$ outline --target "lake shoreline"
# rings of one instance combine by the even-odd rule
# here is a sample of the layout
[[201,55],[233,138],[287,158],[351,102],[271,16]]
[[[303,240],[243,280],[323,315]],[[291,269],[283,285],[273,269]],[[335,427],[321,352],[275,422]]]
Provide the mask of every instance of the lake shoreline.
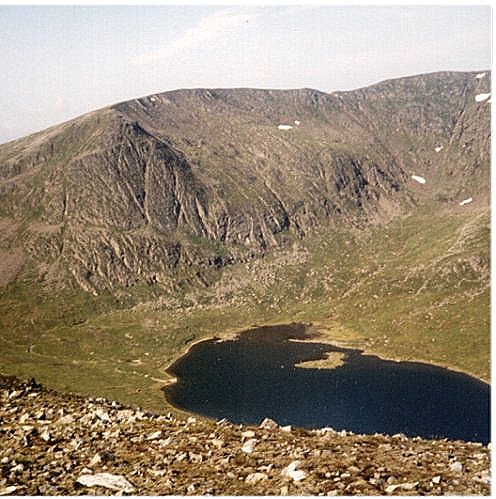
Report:
[[[463,374],[471,377],[490,386],[490,380],[485,379],[471,372],[464,370],[445,362],[435,362],[417,358],[414,359],[401,357],[354,346],[344,340],[333,340],[323,335],[324,334],[320,331],[326,327],[318,323],[299,323],[295,322],[291,323],[283,322],[285,323],[272,323],[250,327],[209,336],[195,340],[185,346],[180,355],[177,355],[164,369],[165,374],[170,378],[163,386],[163,388],[170,386],[178,382],[178,378],[170,375],[168,371],[181,359],[188,355],[193,347],[204,342],[208,342],[213,340],[224,341],[238,340],[242,334],[265,327],[283,327],[296,324],[303,326],[310,334],[307,338],[291,339],[289,341],[308,343],[321,343],[346,349],[360,350],[361,354],[376,357],[383,361],[402,362],[407,362],[425,364],[430,366],[444,368],[458,374]],[[336,365],[329,367],[315,367],[321,369],[334,369],[344,364],[344,360]],[[304,369],[315,368],[310,366],[296,366]]]
[[283,425],[306,428],[330,427],[368,434],[376,433],[418,435],[424,438],[445,438],[485,442],[489,440],[490,385],[475,376],[432,363],[384,358],[358,347],[357,343],[347,349],[343,340],[334,342],[328,333],[323,337],[313,324],[292,323],[255,327],[227,336],[219,335],[194,342],[181,357],[171,364],[168,373],[178,380],[162,388],[168,404],[185,412],[212,419],[227,419],[235,424],[256,424],[268,417]]

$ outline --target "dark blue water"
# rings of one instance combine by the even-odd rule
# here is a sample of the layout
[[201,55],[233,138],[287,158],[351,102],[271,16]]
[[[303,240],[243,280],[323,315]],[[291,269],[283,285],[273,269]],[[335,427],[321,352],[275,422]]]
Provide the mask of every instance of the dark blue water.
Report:
[[[178,378],[177,383],[164,389],[167,399],[176,407],[217,419],[226,418],[235,423],[257,424],[267,416],[280,424],[308,428],[330,427],[361,433],[372,434],[376,432],[390,434],[400,433],[427,438],[445,438],[487,443],[490,438],[490,387],[478,379],[440,367],[421,363],[388,361],[372,355],[363,355],[360,350],[346,349],[327,344],[289,341],[305,337],[305,326],[294,324],[286,326],[264,327],[244,332],[238,339],[220,342],[208,340],[195,345],[169,369],[169,373]],[[297,363],[324,358],[327,352],[339,352],[345,354],[343,366],[333,369],[314,369],[295,367]]]

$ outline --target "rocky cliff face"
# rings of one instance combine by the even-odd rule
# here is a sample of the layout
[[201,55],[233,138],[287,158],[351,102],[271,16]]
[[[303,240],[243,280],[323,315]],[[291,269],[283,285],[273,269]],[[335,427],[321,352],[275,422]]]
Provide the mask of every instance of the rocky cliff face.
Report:
[[[0,146],[0,223],[4,236],[0,249],[0,285],[20,277],[44,281],[51,286],[79,286],[94,293],[104,289],[156,283],[167,289],[188,276],[186,269],[207,269],[249,259],[319,231],[348,226],[361,230],[405,213],[430,199],[442,200],[449,210],[465,197],[474,197],[482,209],[488,205],[490,109],[489,103],[474,98],[490,89],[489,73],[480,79],[475,73],[438,73],[388,81],[358,91],[327,94],[313,90],[182,90],[149,96],[109,107],[23,139]],[[412,179],[412,174],[427,179],[423,186]]]

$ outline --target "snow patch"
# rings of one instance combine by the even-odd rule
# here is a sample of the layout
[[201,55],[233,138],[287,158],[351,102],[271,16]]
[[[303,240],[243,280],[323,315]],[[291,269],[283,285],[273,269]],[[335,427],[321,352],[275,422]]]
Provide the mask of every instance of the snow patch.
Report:
[[284,125],[280,124],[279,126],[278,124],[278,129],[281,130],[288,130],[293,128],[293,126],[289,125]]
[[463,200],[459,203],[460,206],[464,206],[463,205],[471,203],[473,200],[473,198],[471,197],[468,198]]
[[484,72],[482,73],[478,73],[475,77],[475,78],[480,79],[485,77],[486,73]]
[[295,125],[299,126],[301,123],[299,120],[294,120]]
[[155,102],[157,100],[153,95],[151,98],[150,96],[150,101],[153,102]]
[[482,93],[475,96],[475,101],[478,102],[482,102],[488,99],[491,95],[491,93]]
[[415,175],[412,175],[411,178],[419,183],[424,184],[426,183],[426,179],[423,177]]
[[435,146],[435,151],[438,152],[440,152],[443,148],[443,146],[437,146],[436,148]]

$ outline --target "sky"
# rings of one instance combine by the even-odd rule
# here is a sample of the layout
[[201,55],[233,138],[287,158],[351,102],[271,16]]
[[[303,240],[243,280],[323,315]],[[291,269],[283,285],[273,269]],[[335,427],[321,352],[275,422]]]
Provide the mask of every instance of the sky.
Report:
[[423,5],[414,7],[387,5],[378,6],[296,5],[226,5],[75,6],[46,6],[0,5],[0,143],[29,134],[93,110],[121,101],[174,89],[199,87],[314,88],[328,92],[354,89],[391,78],[443,70],[474,71],[489,69],[491,64],[491,11],[489,6]]

